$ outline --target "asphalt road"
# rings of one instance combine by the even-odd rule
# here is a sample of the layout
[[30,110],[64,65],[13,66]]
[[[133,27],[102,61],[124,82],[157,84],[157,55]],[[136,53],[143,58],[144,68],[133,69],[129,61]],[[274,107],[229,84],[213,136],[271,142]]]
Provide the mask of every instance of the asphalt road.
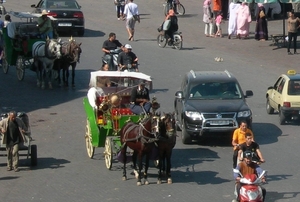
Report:
[[[232,149],[228,137],[211,140],[204,144],[182,145],[179,132],[176,146],[173,153],[172,164],[173,184],[156,185],[157,171],[153,166],[149,172],[150,185],[138,187],[132,175],[127,181],[122,181],[121,163],[115,162],[111,171],[106,169],[103,157],[103,148],[97,148],[94,159],[88,159],[84,140],[86,117],[81,100],[87,93],[90,71],[99,69],[101,65],[101,49],[103,41],[107,39],[110,32],[115,32],[119,40],[124,44],[128,42],[124,22],[117,19],[112,1],[97,1],[87,0],[78,2],[82,5],[86,20],[86,35],[81,38],[74,36],[78,42],[82,42],[83,52],[76,71],[76,89],[62,88],[55,84],[53,90],[36,88],[35,72],[26,71],[24,82],[17,81],[15,68],[11,67],[7,75],[0,71],[0,111],[7,111],[12,109],[29,113],[33,138],[38,147],[38,166],[34,168],[29,167],[29,160],[21,157],[20,173],[6,172],[6,157],[0,158],[0,201],[16,202],[27,201],[156,201],[213,201],[224,202],[233,200],[232,157]],[[298,155],[300,138],[297,132],[299,125],[289,125],[279,126],[277,115],[267,115],[265,108],[265,94],[267,87],[274,84],[279,74],[293,68],[299,71],[299,55],[288,56],[286,49],[271,46],[272,41],[258,42],[251,38],[247,40],[227,39],[227,22],[223,25],[225,38],[208,38],[204,36],[202,17],[202,3],[196,0],[182,1],[186,9],[186,15],[179,18],[179,27],[183,34],[183,50],[178,51],[168,47],[161,50],[156,44],[157,28],[164,19],[162,1],[135,0],[139,5],[141,16],[141,23],[136,25],[136,41],[130,43],[139,58],[141,71],[152,76],[154,87],[151,96],[156,96],[161,104],[161,112],[172,112],[174,95],[181,82],[182,77],[188,70],[228,70],[237,77],[244,91],[252,89],[255,95],[247,100],[253,111],[253,129],[256,141],[261,145],[261,149],[267,162],[261,166],[268,171],[267,195],[266,201],[275,202],[300,201],[299,170],[300,161]],[[4,4],[7,10],[22,11],[31,11],[30,5],[37,2],[26,0],[22,1],[9,0]],[[279,34],[283,32],[282,20],[269,21],[269,34]],[[224,62],[215,62],[214,57],[222,57]],[[255,21],[251,25],[251,31],[254,31]]]

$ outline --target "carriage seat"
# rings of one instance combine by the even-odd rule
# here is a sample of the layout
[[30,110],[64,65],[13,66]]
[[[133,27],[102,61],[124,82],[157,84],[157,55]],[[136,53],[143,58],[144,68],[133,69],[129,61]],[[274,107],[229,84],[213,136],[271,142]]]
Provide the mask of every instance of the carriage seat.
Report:
[[20,24],[19,27],[18,32],[20,37],[23,38],[25,37],[26,38],[34,39],[39,38],[40,32],[39,34],[39,29],[36,25],[38,24],[35,23],[30,23],[26,24]]

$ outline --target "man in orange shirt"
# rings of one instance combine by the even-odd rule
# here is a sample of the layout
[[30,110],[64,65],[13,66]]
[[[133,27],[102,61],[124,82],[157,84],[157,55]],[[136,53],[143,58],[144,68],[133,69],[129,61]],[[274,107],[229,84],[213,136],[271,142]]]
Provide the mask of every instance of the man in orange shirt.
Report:
[[239,145],[245,142],[246,141],[245,136],[246,133],[250,133],[252,135],[252,139],[254,142],[254,136],[251,130],[249,128],[248,130],[247,122],[245,121],[241,121],[240,126],[239,128],[234,131],[232,141],[233,151],[234,149],[233,158],[233,168],[236,168],[237,164],[237,160],[239,148]]

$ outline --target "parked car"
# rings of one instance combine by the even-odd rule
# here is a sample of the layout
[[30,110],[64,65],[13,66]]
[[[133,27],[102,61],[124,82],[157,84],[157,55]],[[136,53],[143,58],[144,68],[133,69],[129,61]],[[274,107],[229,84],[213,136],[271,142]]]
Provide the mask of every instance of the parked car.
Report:
[[246,120],[250,128],[252,124],[252,113],[245,99],[248,97],[253,96],[253,92],[249,90],[244,94],[236,78],[229,71],[194,71],[192,70],[185,74],[179,91],[175,92],[175,99],[174,104],[176,117],[177,129],[182,130],[182,142],[185,144],[191,143],[192,140],[197,140],[205,134],[209,134],[217,132],[222,132],[222,134],[234,131],[238,126],[241,120]]
[[269,87],[266,94],[266,109],[268,114],[273,114],[276,110],[279,115],[279,122],[281,126],[287,122],[285,121],[299,120],[300,116],[300,74],[297,74],[295,70],[288,70],[287,74],[283,74],[279,76],[279,77],[273,86]]
[[85,31],[85,22],[83,12],[81,11],[81,7],[77,2],[76,0],[40,0],[38,4],[36,5],[34,4],[30,6],[34,8],[33,13],[42,13],[43,10],[45,10],[49,13],[48,16],[51,16],[57,20],[53,20],[54,28],[55,26],[57,32],[73,32],[73,31],[77,32],[79,36],[83,36]]

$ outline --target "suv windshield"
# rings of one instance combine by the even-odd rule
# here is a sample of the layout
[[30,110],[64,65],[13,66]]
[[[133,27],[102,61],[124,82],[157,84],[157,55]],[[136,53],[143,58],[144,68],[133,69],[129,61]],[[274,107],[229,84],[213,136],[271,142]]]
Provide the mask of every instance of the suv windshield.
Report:
[[242,94],[237,83],[233,82],[227,82],[223,83],[219,82],[206,82],[208,83],[203,83],[191,84],[188,93],[189,91],[189,99],[238,99],[242,98]]
[[288,95],[298,95],[299,97],[300,93],[300,81],[296,80],[290,80],[288,86]]

